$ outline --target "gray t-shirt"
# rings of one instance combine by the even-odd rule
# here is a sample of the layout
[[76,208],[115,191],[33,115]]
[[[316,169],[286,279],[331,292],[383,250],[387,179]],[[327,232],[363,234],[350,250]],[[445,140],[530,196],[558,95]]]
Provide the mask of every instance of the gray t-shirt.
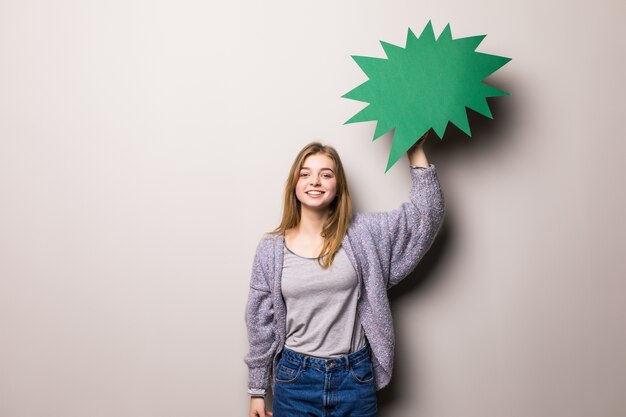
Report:
[[357,275],[350,261],[341,247],[337,252],[330,268],[323,269],[316,258],[306,258],[293,253],[285,245],[281,287],[287,310],[287,329],[285,347],[306,355],[324,358],[329,358],[354,352],[365,346],[365,335],[357,313],[357,305],[360,289]]

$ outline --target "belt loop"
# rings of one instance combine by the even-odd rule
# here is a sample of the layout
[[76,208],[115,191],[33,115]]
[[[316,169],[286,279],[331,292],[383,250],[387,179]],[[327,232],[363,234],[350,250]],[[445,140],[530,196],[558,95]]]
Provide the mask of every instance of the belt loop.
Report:
[[344,355],[345,357],[345,363],[346,371],[349,371],[350,369],[350,362],[349,355]]
[[306,369],[308,356],[307,355],[303,355],[302,362],[302,371],[304,371]]

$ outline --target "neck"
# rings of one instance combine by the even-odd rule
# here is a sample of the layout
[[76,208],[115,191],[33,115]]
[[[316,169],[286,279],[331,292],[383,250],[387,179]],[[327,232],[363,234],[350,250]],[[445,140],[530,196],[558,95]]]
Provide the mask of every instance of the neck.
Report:
[[305,209],[301,209],[300,223],[298,227],[298,233],[311,236],[320,236],[323,230],[324,225],[328,217],[328,212],[326,211],[321,212]]

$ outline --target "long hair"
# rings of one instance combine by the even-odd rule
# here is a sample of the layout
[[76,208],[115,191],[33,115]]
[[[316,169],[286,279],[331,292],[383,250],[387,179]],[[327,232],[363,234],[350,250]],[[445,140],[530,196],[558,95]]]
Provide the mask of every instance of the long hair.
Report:
[[281,234],[290,229],[299,226],[301,219],[301,204],[296,195],[295,190],[299,177],[300,171],[306,158],[311,155],[318,154],[326,155],[335,162],[337,187],[336,195],[329,207],[329,214],[322,231],[321,235],[324,241],[318,261],[323,268],[327,268],[331,265],[343,239],[346,234],[352,218],[352,203],[343,166],[336,150],[332,147],[316,142],[312,142],[305,146],[297,155],[292,165],[285,185],[283,210],[281,223],[272,233]]

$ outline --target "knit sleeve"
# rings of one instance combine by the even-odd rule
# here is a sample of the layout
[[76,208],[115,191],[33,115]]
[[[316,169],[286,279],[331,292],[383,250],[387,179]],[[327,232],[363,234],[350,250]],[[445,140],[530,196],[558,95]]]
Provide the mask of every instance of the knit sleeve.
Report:
[[391,239],[391,248],[390,269],[388,287],[394,286],[409,274],[416,266],[431,246],[440,228],[444,216],[445,208],[442,191],[437,177],[434,164],[430,164],[427,169],[411,168],[412,186],[410,194],[410,201],[405,203],[398,209],[387,213],[386,222],[389,228],[389,235]]
[[409,201],[404,203],[397,209],[391,211],[375,213],[365,213],[363,219],[376,250],[378,260],[387,289],[397,284],[414,269],[432,244],[441,226],[445,212],[443,196],[434,165],[430,164],[429,168],[423,169],[411,168],[412,184]]
[[258,245],[253,264],[245,318],[249,343],[249,351],[244,360],[248,367],[248,392],[252,394],[260,394],[270,386],[272,360],[277,341],[273,329],[274,313],[272,296],[270,285],[273,266],[272,262],[273,256],[270,239],[264,239]]

